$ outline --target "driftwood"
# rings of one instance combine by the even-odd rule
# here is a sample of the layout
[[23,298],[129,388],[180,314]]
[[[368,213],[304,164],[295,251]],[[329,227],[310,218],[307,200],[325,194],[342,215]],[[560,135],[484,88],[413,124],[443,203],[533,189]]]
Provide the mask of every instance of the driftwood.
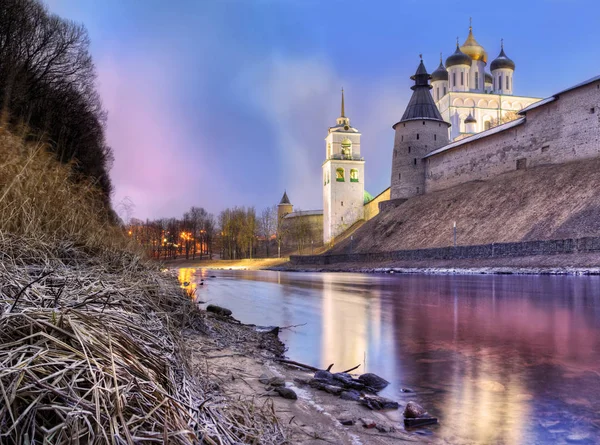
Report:
[[[314,372],[321,371],[321,369],[315,367],[310,365],[305,364],[295,361],[284,359],[276,359],[278,362],[306,369]],[[354,367],[344,371],[341,372],[343,373],[348,373],[360,367],[360,364]],[[330,371],[334,364],[330,364],[328,368],[325,370]]]

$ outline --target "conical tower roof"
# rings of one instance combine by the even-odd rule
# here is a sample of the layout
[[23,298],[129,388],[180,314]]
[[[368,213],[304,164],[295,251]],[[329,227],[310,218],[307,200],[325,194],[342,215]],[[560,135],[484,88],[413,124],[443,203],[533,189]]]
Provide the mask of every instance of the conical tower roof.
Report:
[[284,193],[279,204],[280,205],[287,205],[291,204],[291,203],[287,195],[287,193],[285,190]]
[[410,120],[426,119],[439,121],[449,125],[442,117],[434,102],[433,98],[429,91],[432,88],[429,84],[430,75],[427,72],[422,59],[414,76],[410,76],[416,83],[411,87],[413,93],[402,118],[399,123]]

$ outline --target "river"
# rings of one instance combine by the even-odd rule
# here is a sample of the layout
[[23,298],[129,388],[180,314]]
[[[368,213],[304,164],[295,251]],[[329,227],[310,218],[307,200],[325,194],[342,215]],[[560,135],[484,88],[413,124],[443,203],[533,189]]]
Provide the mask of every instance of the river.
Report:
[[380,395],[396,399],[402,404],[415,399],[441,420],[439,425],[429,429],[434,439],[453,444],[476,444],[600,443],[600,276],[434,275],[383,275],[339,273],[293,273],[266,271],[209,271],[198,269],[180,269],[180,279],[197,287],[198,300],[230,308],[240,321],[260,325],[299,326],[283,330],[280,336],[289,349],[286,355],[295,360],[323,368],[334,362],[334,372],[361,365],[357,372],[373,372],[392,382]]

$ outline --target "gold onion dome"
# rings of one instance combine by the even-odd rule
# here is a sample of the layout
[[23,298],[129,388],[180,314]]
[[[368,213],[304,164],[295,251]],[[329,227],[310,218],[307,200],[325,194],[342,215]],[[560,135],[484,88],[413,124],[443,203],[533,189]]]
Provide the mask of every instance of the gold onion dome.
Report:
[[450,56],[446,60],[446,68],[450,68],[450,67],[459,65],[463,65],[472,66],[472,60],[467,54],[463,53],[459,47],[458,43],[457,41],[456,51]]
[[460,48],[461,51],[469,56],[472,60],[477,61],[482,61],[487,64],[488,56],[486,52],[482,46],[475,40],[472,30],[472,25],[469,28],[469,34],[465,42]]

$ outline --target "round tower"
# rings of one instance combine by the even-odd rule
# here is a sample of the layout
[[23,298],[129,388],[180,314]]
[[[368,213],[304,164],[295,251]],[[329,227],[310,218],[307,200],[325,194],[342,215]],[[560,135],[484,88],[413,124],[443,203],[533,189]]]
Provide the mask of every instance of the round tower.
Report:
[[288,214],[293,212],[293,206],[290,201],[287,195],[287,193],[285,190],[284,193],[282,197],[280,202],[277,207],[278,217],[278,221],[280,221]]
[[505,55],[502,39],[501,44],[501,51],[498,57],[492,62],[490,66],[494,84],[494,93],[496,94],[513,95],[513,78],[515,67],[515,63]]
[[431,86],[429,82],[430,77],[421,59],[421,61],[415,75],[410,78],[416,82],[411,88],[413,93],[401,120],[392,127],[395,131],[395,138],[392,162],[391,199],[408,198],[425,193],[425,185],[426,167],[424,157],[432,151],[449,143],[448,129],[450,124],[442,119],[430,93]]
[[448,91],[448,72],[445,67],[442,60],[442,55],[440,52],[440,63],[437,69],[431,74],[431,78],[432,94],[435,102],[439,101],[442,97],[446,95]]
[[448,71],[449,83],[449,90],[453,92],[462,92],[469,91],[469,85],[470,71],[472,64],[472,59],[459,48],[458,40],[457,38],[456,47],[456,51],[446,59],[446,67]]

